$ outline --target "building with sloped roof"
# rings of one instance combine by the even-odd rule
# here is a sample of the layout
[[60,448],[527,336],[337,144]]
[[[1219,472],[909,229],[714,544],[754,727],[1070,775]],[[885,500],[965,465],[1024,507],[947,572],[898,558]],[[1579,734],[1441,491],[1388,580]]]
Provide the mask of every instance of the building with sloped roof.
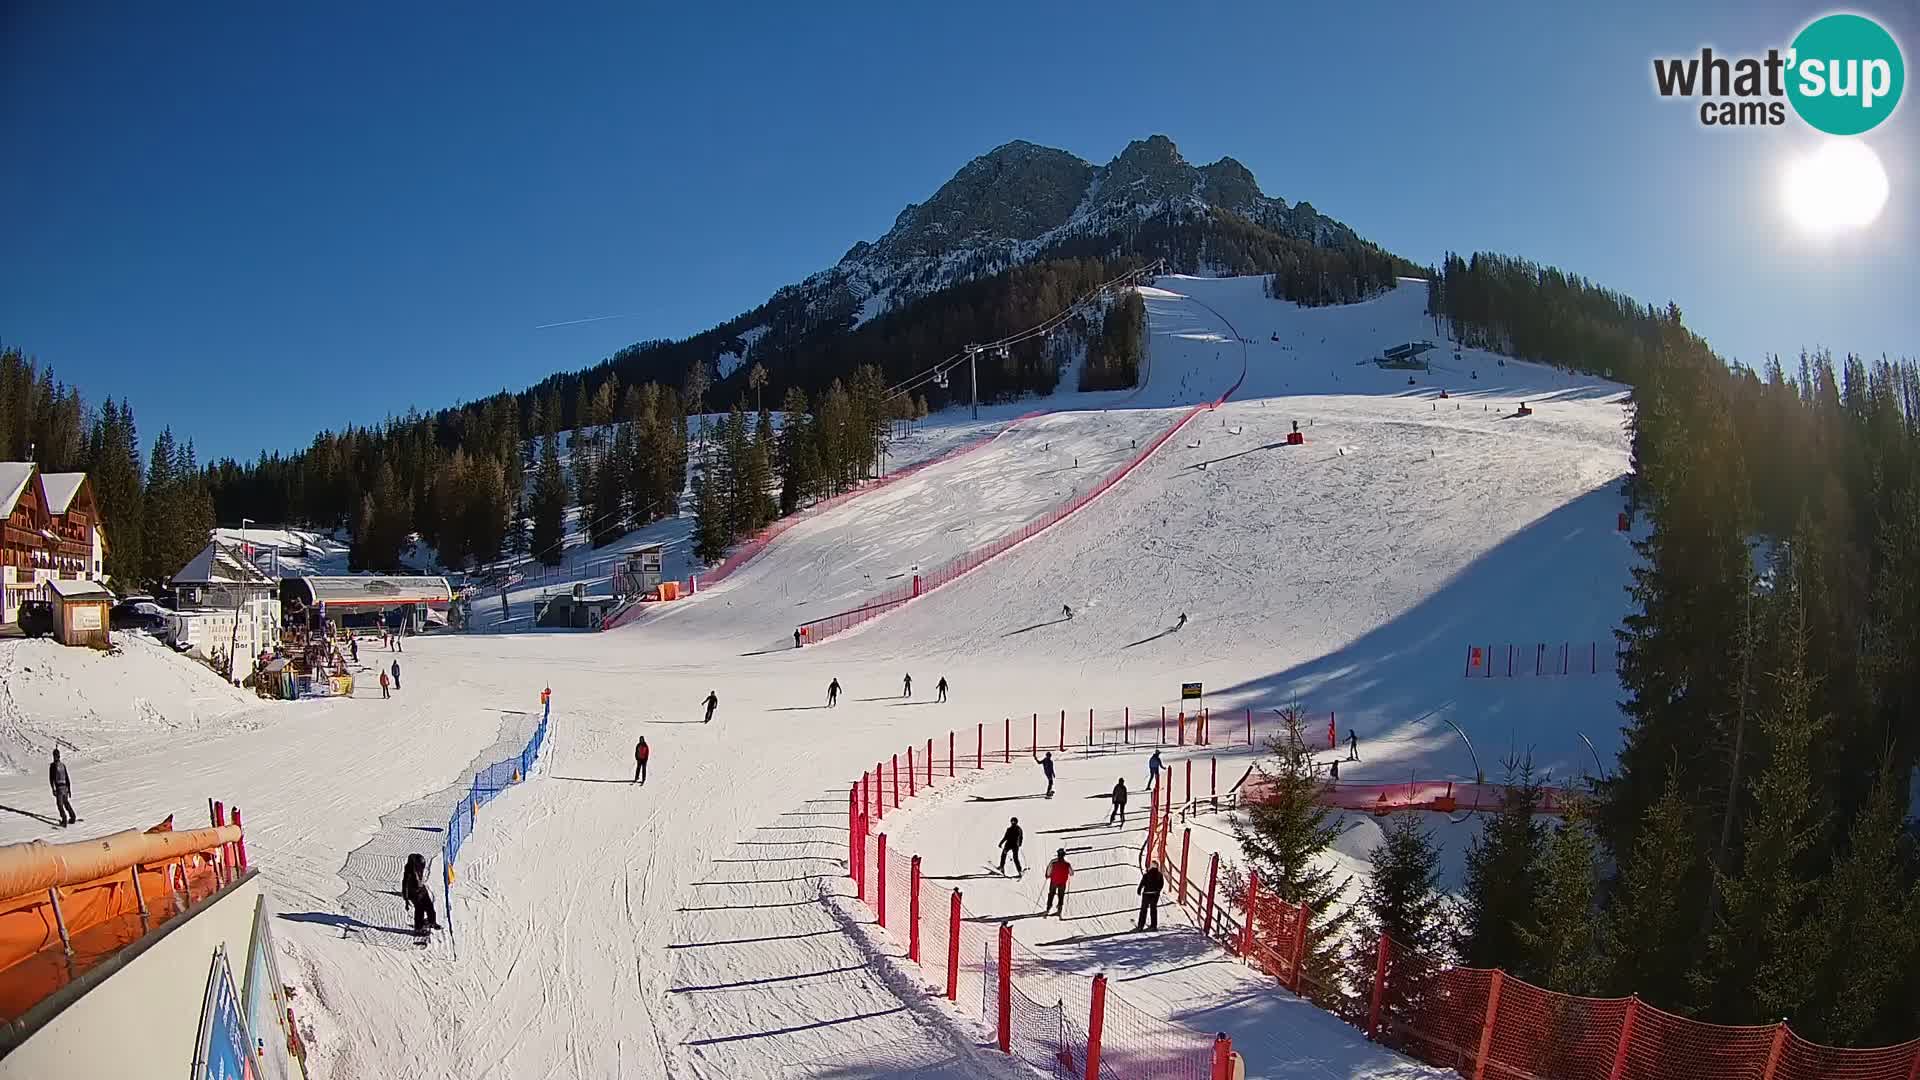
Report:
[[103,580],[107,541],[88,477],[83,473],[42,473],[32,462],[0,462],[0,622],[16,622],[20,604],[27,600],[52,600],[46,583],[55,580]]

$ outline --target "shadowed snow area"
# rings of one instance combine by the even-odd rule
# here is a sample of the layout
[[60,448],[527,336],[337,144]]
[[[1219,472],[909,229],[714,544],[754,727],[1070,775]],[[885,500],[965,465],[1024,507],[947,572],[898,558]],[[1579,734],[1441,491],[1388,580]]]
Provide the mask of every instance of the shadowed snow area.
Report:
[[[1181,682],[1199,680],[1222,717],[1296,701],[1358,735],[1363,759],[1341,773],[1354,779],[1472,776],[1474,759],[1443,717],[1467,733],[1487,768],[1514,747],[1565,777],[1593,768],[1582,734],[1608,756],[1618,741],[1610,631],[1627,606],[1628,537],[1614,527],[1627,458],[1622,387],[1442,344],[1429,371],[1382,370],[1367,362],[1388,346],[1437,337],[1417,282],[1360,305],[1309,310],[1264,297],[1259,279],[1165,278],[1147,291],[1150,351],[1143,388],[948,412],[912,426],[894,466],[996,430],[994,441],[799,523],[723,584],[610,632],[435,635],[407,640],[404,693],[298,703],[219,699],[171,728],[127,714],[129,693],[57,650],[31,685],[9,672],[0,719],[20,747],[19,774],[0,777],[1,841],[53,837],[41,750],[61,739],[88,835],[178,815],[196,825],[210,796],[245,808],[250,856],[263,873],[320,1075],[498,1080],[528,1076],[725,1078],[1022,1076],[1022,1067],[985,1048],[973,1005],[940,1001],[850,895],[844,839],[847,784],[877,760],[1006,717],[1177,704]],[[970,910],[1028,916],[1040,906],[1035,871],[1068,829],[1087,864],[1064,921],[1021,918],[1016,935],[1063,989],[1102,968],[1136,1008],[1235,1036],[1255,1077],[1408,1077],[1429,1075],[1209,950],[1169,908],[1156,935],[1129,932],[1140,821],[1109,830],[1094,793],[1145,773],[1139,753],[1063,756],[1061,796],[1039,807],[1028,769],[995,771],[904,810],[893,840],[936,875],[980,875],[1008,815],[1031,815],[1026,881],[964,880]],[[554,690],[551,738],[533,775],[486,805],[461,855],[445,934],[424,950],[375,948],[337,928],[353,913],[341,867],[399,809],[458,783],[500,733],[502,711],[534,712],[544,685]],[[981,568],[843,636],[795,651],[791,631],[1023,525],[1107,475],[1194,404],[1210,401],[1240,387],[1082,511]],[[1467,679],[1470,645],[1599,643],[1598,673]],[[1195,822],[1195,853],[1234,850],[1224,819]],[[1363,821],[1334,856],[1361,868],[1375,825]],[[15,716],[29,686],[34,701],[73,700],[57,715]],[[1239,777],[1252,755],[1216,745],[1221,777]],[[654,747],[647,784],[632,784],[634,739]],[[1446,827],[1450,860],[1473,824]],[[709,690],[721,701],[713,724],[700,722]],[[844,694],[829,710],[824,688],[837,677]],[[678,544],[680,520],[655,527]],[[951,701],[930,700],[944,674]]]

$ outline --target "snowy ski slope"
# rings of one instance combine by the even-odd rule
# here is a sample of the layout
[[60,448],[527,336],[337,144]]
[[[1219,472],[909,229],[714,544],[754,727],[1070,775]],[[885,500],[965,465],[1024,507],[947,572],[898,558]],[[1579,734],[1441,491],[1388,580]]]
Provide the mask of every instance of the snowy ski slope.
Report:
[[[722,586],[612,633],[439,636],[409,640],[401,694],[243,709],[244,731],[206,731],[169,746],[99,747],[73,761],[74,799],[90,831],[145,824],[218,796],[245,808],[250,848],[269,884],[324,1076],[577,1077],[1018,1076],[963,1015],[929,998],[847,897],[843,837],[846,784],[879,756],[1002,715],[1172,701],[1182,680],[1205,680],[1211,704],[1300,700],[1358,730],[1366,768],[1390,776],[1472,773],[1458,738],[1425,714],[1442,708],[1490,759],[1514,744],[1568,770],[1581,767],[1580,732],[1607,752],[1616,738],[1612,678],[1465,681],[1459,664],[1467,642],[1601,639],[1623,610],[1628,547],[1612,524],[1626,459],[1621,388],[1469,351],[1416,378],[1357,364],[1391,343],[1434,336],[1418,284],[1351,308],[1303,309],[1264,298],[1257,280],[1164,279],[1148,293],[1151,356],[1143,390],[1059,397],[1047,404],[1074,409],[1018,425],[989,445],[799,524]],[[534,710],[541,686],[554,687],[553,739],[533,777],[488,804],[463,851],[445,936],[423,952],[379,947],[340,914],[343,863],[395,808],[463,782],[470,759],[499,735],[505,711]],[[1117,938],[1145,973],[1193,963],[1190,983],[1155,975],[1126,984],[1126,996],[1211,1029],[1274,1023],[1294,1041],[1247,1044],[1251,1076],[1418,1076],[1418,1067],[1352,1041],[1352,1032],[1232,973],[1165,928],[1159,938]],[[1085,510],[985,567],[839,639],[792,650],[792,627],[1018,526],[1084,486],[1196,401],[1212,399],[1241,378],[1241,390]],[[928,861],[974,873],[1007,814],[952,797],[901,820]],[[0,777],[0,805],[33,809],[48,799],[38,774]],[[655,747],[648,785],[630,786],[632,740],[643,733]],[[0,841],[52,834],[28,814],[0,815]],[[921,429],[930,447],[973,421],[938,417]],[[1058,944],[1067,967],[1118,961]],[[722,702],[714,725],[698,723],[698,702],[712,689]],[[1113,777],[1073,766],[1069,783],[1095,790]],[[1046,811],[1087,816],[1093,804],[1069,796]],[[924,700],[943,673],[955,688],[951,704]],[[824,684],[837,676],[846,692],[838,709],[824,708]],[[1296,418],[1309,442],[1275,448]],[[1013,891],[995,901],[1011,913],[1032,897]],[[1065,602],[1077,609],[1072,623],[1047,625]],[[910,670],[921,698],[897,697]],[[982,418],[1001,426],[1030,405]],[[1505,419],[1525,399],[1536,414]]]

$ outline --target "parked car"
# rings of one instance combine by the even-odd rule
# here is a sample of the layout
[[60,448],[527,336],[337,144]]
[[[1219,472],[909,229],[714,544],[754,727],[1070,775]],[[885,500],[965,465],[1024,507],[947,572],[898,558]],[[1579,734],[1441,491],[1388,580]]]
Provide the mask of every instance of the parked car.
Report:
[[162,632],[171,624],[174,613],[156,602],[151,597],[133,596],[120,601],[110,609],[110,627],[116,630],[141,630],[151,632]]
[[54,627],[54,614],[51,602],[44,600],[27,600],[22,602],[17,617],[17,623],[22,633],[29,637],[37,637],[52,634]]

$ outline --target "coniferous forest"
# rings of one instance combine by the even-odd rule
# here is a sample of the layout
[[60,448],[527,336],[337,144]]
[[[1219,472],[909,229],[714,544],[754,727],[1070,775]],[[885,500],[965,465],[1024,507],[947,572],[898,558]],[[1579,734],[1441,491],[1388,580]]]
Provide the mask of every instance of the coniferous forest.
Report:
[[[1621,497],[1640,527],[1628,616],[1617,633],[1623,650],[1620,758],[1563,821],[1536,813],[1546,781],[1524,755],[1505,761],[1506,805],[1466,851],[1466,881],[1457,905],[1440,894],[1433,838],[1416,819],[1397,822],[1373,857],[1375,874],[1356,915],[1368,934],[1384,928],[1422,963],[1494,967],[1567,994],[1639,997],[1667,1010],[1725,1024],[1763,1024],[1786,1018],[1802,1038],[1842,1046],[1887,1045],[1920,1036],[1920,871],[1913,801],[1920,751],[1920,368],[1912,362],[1813,353],[1752,367],[1728,365],[1685,327],[1677,307],[1651,308],[1551,267],[1485,254],[1447,260],[1430,285],[1430,308],[1456,340],[1626,381],[1632,386],[1632,466]],[[1294,799],[1249,819],[1243,845],[1252,863],[1284,884],[1302,849],[1329,843],[1314,804]],[[1282,789],[1298,755],[1277,743],[1270,773]],[[1353,986],[1371,979],[1371,950],[1347,957]],[[1329,919],[1315,919],[1315,946],[1334,930]]]

